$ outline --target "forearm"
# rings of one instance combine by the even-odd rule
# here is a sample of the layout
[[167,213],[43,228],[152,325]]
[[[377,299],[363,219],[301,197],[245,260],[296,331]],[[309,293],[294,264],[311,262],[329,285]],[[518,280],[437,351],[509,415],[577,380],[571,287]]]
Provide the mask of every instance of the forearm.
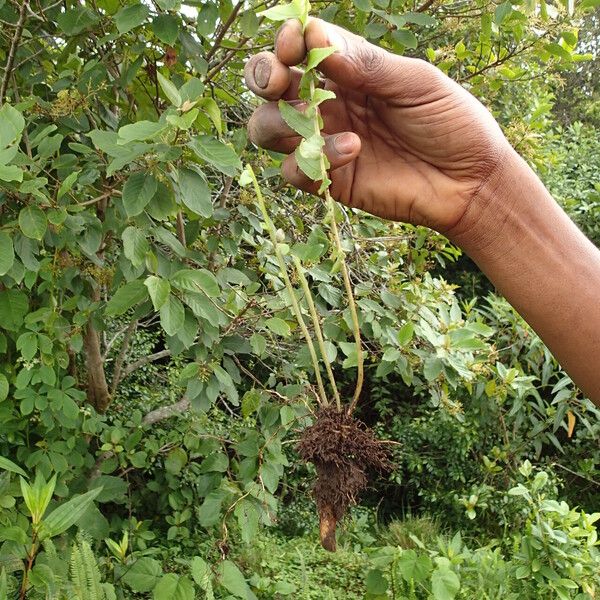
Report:
[[575,382],[590,399],[600,405],[600,252],[580,231],[553,199],[538,178],[518,155],[511,150],[477,195],[468,211],[451,236],[475,261],[492,282],[540,336]]

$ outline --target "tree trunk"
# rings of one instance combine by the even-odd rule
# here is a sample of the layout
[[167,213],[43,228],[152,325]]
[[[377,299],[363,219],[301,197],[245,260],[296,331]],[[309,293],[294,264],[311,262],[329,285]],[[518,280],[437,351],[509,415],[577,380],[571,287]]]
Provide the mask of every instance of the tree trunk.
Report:
[[86,357],[87,373],[87,398],[89,403],[94,406],[97,412],[104,413],[110,404],[111,398],[106,380],[100,348],[100,338],[90,319],[87,325],[84,340],[84,349]]

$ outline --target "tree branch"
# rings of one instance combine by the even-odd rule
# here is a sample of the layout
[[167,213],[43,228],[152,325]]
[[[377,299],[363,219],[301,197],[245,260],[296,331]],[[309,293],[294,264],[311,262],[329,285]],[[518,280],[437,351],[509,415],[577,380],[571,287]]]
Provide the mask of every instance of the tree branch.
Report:
[[104,370],[104,365],[100,350],[100,339],[97,331],[90,320],[87,325],[83,341],[86,359],[87,373],[87,394],[88,402],[94,406],[97,412],[104,413],[110,404],[111,398],[108,387]]
[[157,408],[144,416],[142,420],[142,426],[148,426],[168,418],[185,412],[190,408],[191,404],[190,400],[184,395],[181,400],[173,404]]
[[436,0],[428,0],[421,5],[421,6],[416,9],[416,12],[424,12],[434,4]]
[[29,6],[29,0],[22,0],[19,16],[9,50],[6,63],[5,70],[2,81],[0,85],[0,104],[4,103],[6,93],[12,73],[16,52],[19,45],[24,27],[26,17],[26,13]]
[[123,371],[121,379],[124,379],[136,370],[141,367],[145,365],[156,361],[171,355],[171,351],[167,349],[146,356],[141,358],[134,362],[128,365]]
[[233,7],[232,11],[225,22],[222,25],[219,31],[214,40],[213,45],[205,57],[205,59],[208,63],[212,57],[215,53],[219,47],[220,43],[227,32],[235,20],[240,10],[244,6],[244,2],[245,1],[241,0]]
[[113,396],[121,379],[122,369],[130,343],[132,337],[137,327],[137,320],[135,320],[130,323],[125,332],[121,348],[116,360],[114,368],[110,392]]

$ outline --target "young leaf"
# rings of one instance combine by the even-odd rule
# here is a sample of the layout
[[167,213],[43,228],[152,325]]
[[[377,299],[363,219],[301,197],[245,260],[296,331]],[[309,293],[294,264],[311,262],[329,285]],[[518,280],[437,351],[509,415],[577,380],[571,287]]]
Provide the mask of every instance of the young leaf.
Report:
[[42,522],[39,535],[40,540],[59,535],[68,529],[82,517],[93,501],[103,489],[100,487],[85,493],[74,497],[70,500],[60,505],[47,516]]
[[306,115],[295,108],[287,102],[283,100],[279,100],[278,106],[282,117],[286,124],[304,138],[310,138],[315,132],[313,120]]
[[330,46],[325,48],[314,48],[309,51],[307,58],[307,64],[304,72],[308,72],[316,68],[323,60],[331,55],[336,51],[335,47]]
[[157,76],[160,86],[167,97],[172,104],[177,107],[181,106],[182,102],[181,96],[175,85],[171,81],[165,77],[159,72],[157,72]]
[[144,282],[147,288],[155,310],[158,311],[166,301],[170,293],[171,289],[169,282],[153,275],[151,275]]
[[257,13],[257,16],[263,16],[270,20],[277,21],[284,21],[290,19],[298,19],[305,26],[308,18],[308,14],[310,10],[310,4],[308,0],[293,0],[290,3],[273,7],[264,11]]

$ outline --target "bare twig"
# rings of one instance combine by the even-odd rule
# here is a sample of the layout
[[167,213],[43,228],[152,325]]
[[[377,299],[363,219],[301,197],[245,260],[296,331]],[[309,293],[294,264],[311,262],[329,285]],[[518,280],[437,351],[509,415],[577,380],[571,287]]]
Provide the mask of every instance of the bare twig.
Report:
[[233,8],[230,14],[227,19],[223,23],[220,28],[213,42],[213,45],[205,57],[207,63],[212,57],[218,49],[223,38],[235,20],[239,12],[244,5],[244,1],[240,0]]
[[122,368],[129,348],[131,339],[134,334],[137,327],[137,320],[133,320],[126,329],[123,339],[121,348],[116,360],[114,368],[110,392],[113,396],[121,379]]
[[9,50],[3,78],[0,87],[0,105],[4,102],[7,89],[12,73],[16,52],[20,42],[26,18],[26,13],[29,6],[29,0],[23,0],[20,9],[19,16]]
[[436,0],[428,0],[425,2],[420,6],[416,9],[416,12],[424,12],[428,9],[434,4]]
[[134,362],[129,364],[123,371],[121,380],[127,377],[136,370],[141,367],[145,365],[170,356],[172,352],[167,349],[146,356],[141,358]]
[[191,404],[190,400],[184,395],[181,400],[173,404],[158,408],[145,415],[142,420],[142,425],[145,426],[151,425],[168,418],[185,412],[190,408]]

